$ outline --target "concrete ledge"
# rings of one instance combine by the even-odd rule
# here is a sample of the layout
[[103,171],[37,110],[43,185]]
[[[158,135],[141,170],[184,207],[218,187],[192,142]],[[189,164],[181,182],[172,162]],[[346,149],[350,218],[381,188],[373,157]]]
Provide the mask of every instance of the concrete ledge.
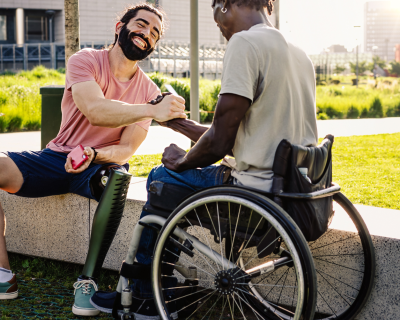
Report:
[[[27,199],[10,195],[0,190],[0,201],[7,216],[7,229],[6,238],[8,250],[12,252],[81,264],[84,264],[89,242],[92,221],[98,203],[72,194],[38,199]],[[400,259],[400,211],[356,205],[364,219],[371,233],[376,253],[377,268],[375,285],[369,302],[357,319],[390,320],[399,319],[400,309],[400,274],[397,266]],[[104,267],[108,269],[118,270],[122,261],[125,257],[132,234],[134,226],[137,222],[147,196],[145,188],[145,179],[134,178],[129,191],[128,199],[121,225],[107,256]],[[348,238],[354,230],[352,224],[346,220],[346,215],[336,208],[336,214],[331,226],[332,230],[330,237]]]

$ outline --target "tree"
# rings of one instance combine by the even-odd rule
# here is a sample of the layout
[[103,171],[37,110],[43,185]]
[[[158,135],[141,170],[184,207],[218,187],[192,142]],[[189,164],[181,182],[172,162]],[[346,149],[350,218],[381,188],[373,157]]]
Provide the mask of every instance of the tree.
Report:
[[372,73],[376,65],[378,65],[380,68],[385,69],[387,65],[386,61],[382,59],[378,56],[373,56],[373,61],[370,65],[369,71],[370,70]]
[[391,62],[390,63],[391,67],[390,69],[390,73],[392,74],[396,74],[394,75],[400,76],[400,62],[393,61]]
[[79,22],[79,0],[64,0],[65,22],[65,65],[67,68],[67,63],[69,59],[72,55],[80,50],[80,34],[79,29],[80,31]]
[[[360,61],[358,65],[358,74],[362,74],[363,73],[369,69],[369,65],[368,65],[367,61]],[[354,63],[350,62],[351,72],[356,74],[357,72],[357,70],[356,63]]]
[[334,73],[336,74],[340,74],[346,70],[346,68],[344,66],[340,65],[336,65],[334,69],[333,70]]

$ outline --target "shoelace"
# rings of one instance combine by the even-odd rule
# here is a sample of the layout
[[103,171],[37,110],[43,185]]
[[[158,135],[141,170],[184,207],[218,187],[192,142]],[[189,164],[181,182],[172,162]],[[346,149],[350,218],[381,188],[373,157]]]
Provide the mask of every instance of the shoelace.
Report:
[[75,290],[74,291],[74,296],[76,292],[76,290],[81,289],[82,289],[82,294],[86,294],[89,295],[91,290],[90,285],[94,285],[93,286],[96,292],[97,290],[98,292],[98,288],[96,283],[92,280],[83,280],[75,282],[73,286]]

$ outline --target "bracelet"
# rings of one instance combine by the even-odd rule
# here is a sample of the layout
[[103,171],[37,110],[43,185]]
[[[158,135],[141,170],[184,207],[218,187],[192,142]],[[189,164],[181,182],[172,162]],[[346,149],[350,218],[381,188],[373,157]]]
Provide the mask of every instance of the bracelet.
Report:
[[92,162],[94,162],[96,158],[98,153],[95,148],[92,147],[91,149],[94,151],[94,159],[93,157]]

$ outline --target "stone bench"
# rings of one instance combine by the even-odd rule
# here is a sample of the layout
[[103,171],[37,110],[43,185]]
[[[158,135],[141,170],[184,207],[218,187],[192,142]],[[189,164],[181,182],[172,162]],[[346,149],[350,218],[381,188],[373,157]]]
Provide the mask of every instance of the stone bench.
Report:
[[[31,199],[16,197],[0,190],[0,199],[7,218],[7,229],[6,238],[8,250],[12,252],[51,259],[84,264],[89,244],[92,220],[98,203],[82,197],[70,194],[37,199]],[[377,268],[375,285],[369,302],[357,319],[386,320],[399,319],[400,309],[400,274],[398,270],[398,261],[400,261],[400,211],[356,205],[364,219],[371,233],[376,253]],[[145,189],[146,179],[133,178],[130,188],[122,222],[105,261],[104,267],[108,269],[119,270],[122,261],[125,257],[133,230],[133,226],[137,223],[139,215],[146,200],[147,194]],[[344,215],[338,210],[331,225],[335,232],[341,234],[354,231],[351,226],[345,222]]]

